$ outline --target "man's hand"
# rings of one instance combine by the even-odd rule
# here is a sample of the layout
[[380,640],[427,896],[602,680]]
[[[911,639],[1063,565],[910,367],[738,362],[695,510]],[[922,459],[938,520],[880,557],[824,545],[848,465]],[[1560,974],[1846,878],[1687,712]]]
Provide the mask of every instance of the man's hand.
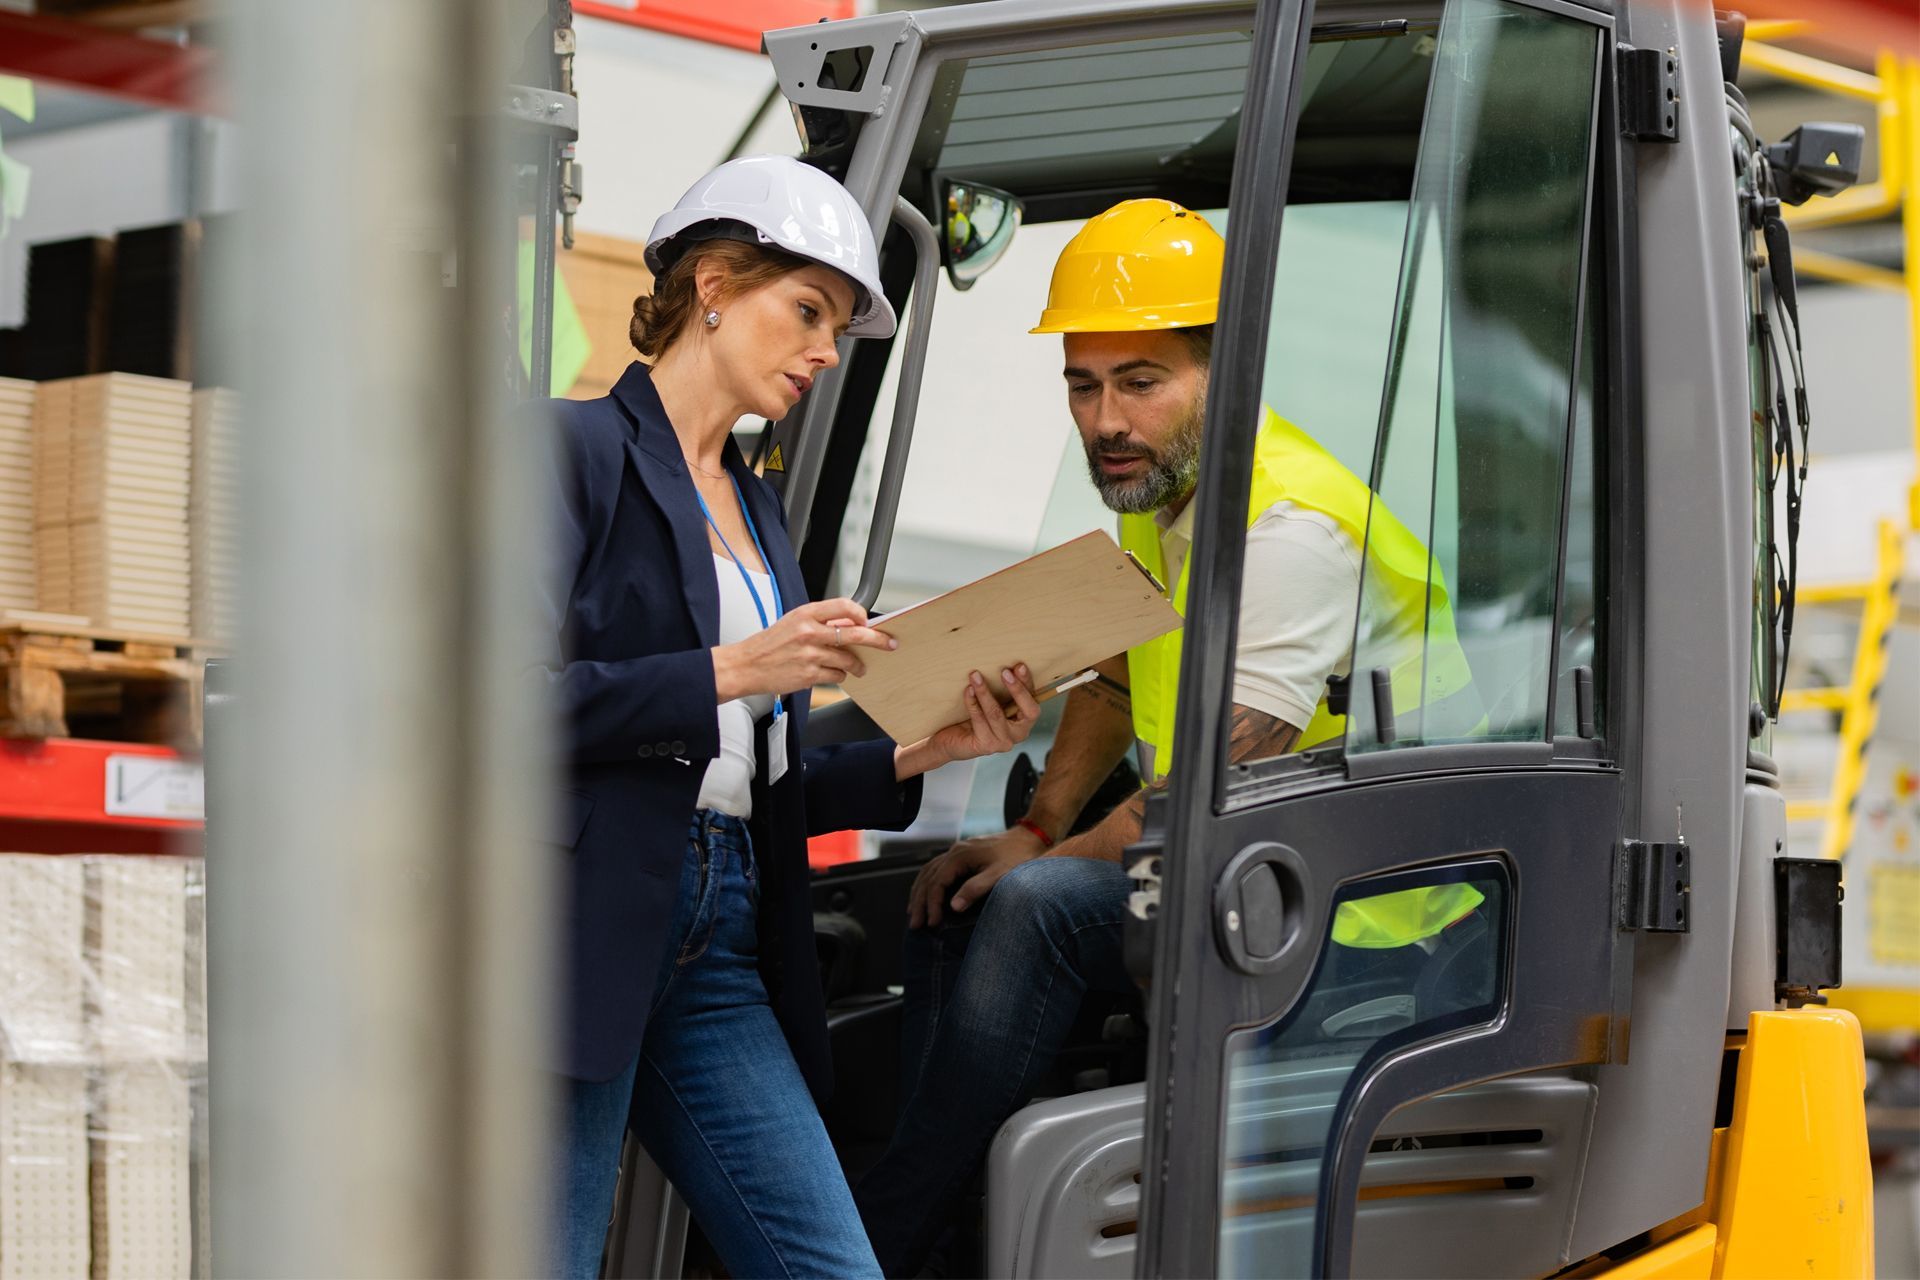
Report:
[[[1002,833],[961,841],[923,866],[909,894],[909,924],[911,928],[935,927],[942,921],[945,906],[957,913],[978,900],[1007,872],[1041,854],[1046,849],[1038,837],[1024,828],[1014,828]],[[962,882],[948,903],[948,888],[957,882]]]

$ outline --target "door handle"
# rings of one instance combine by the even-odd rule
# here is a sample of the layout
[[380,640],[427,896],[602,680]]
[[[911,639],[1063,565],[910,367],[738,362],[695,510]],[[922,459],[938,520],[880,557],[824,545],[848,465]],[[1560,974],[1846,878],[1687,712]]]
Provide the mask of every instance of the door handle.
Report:
[[1215,938],[1224,958],[1239,971],[1249,974],[1269,973],[1286,961],[1301,933],[1303,908],[1306,898],[1306,863],[1292,847],[1272,842],[1259,842],[1234,855],[1216,881],[1214,892]]

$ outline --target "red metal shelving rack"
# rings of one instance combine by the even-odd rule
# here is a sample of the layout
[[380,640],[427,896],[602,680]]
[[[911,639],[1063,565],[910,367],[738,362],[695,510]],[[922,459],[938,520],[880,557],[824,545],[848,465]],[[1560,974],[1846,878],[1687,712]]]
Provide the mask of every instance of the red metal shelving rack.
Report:
[[208,46],[170,43],[78,21],[0,9],[0,72],[24,76],[171,111],[208,115],[225,115],[225,101],[214,84],[214,54]]
[[855,0],[737,0],[717,5],[708,0],[575,0],[574,13],[758,53],[762,31],[855,16]]
[[147,853],[200,854],[204,844],[204,823],[198,820],[108,813],[109,758],[123,757],[194,765],[199,761],[171,748],[154,745],[83,739],[0,739],[0,851],[54,853]]

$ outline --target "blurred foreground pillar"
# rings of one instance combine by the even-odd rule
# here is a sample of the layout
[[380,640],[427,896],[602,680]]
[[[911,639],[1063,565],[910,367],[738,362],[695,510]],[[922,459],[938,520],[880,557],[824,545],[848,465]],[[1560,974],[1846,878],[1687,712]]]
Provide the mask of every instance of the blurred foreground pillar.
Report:
[[210,740],[209,909],[214,1270],[221,1276],[520,1275],[540,1273],[547,1190],[545,1100],[535,1064],[545,1045],[551,858],[532,857],[529,837],[545,794],[541,723],[512,680],[528,620],[517,607],[539,556],[531,444],[509,432],[516,241],[539,175],[511,155],[501,107],[546,10],[545,0],[250,0],[233,5],[229,67],[246,159],[240,251],[208,300],[242,360],[242,611],[231,714]]

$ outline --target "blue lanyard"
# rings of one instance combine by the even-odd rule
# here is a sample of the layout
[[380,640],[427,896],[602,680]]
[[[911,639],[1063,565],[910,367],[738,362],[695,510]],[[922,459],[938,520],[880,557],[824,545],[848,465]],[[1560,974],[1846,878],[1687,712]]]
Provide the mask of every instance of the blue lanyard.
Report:
[[[696,498],[707,521],[735,566],[754,603],[763,629],[771,625],[768,615],[749,574],[719,528],[706,501],[696,487]],[[729,473],[729,479],[734,488],[740,510],[756,549],[766,569],[772,590],[775,620],[785,614],[778,581],[759,537],[757,529],[736,479]],[[783,699],[777,694],[773,713],[777,717],[783,713]]]

